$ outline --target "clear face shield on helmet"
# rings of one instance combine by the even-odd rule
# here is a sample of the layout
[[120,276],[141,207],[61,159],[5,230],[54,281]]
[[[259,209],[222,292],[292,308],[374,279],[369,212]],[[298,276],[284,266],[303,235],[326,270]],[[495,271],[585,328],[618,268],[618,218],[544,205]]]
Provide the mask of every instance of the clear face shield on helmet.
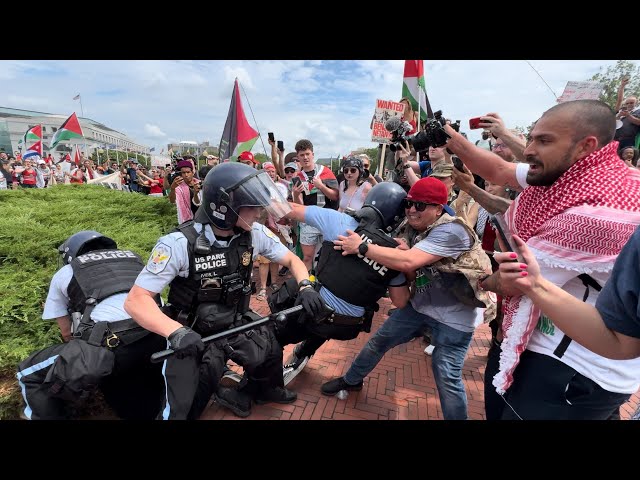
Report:
[[261,172],[242,183],[230,193],[230,202],[231,206],[236,212],[243,207],[263,207],[271,217],[278,221],[292,211],[292,210],[285,197],[270,177],[267,172]]

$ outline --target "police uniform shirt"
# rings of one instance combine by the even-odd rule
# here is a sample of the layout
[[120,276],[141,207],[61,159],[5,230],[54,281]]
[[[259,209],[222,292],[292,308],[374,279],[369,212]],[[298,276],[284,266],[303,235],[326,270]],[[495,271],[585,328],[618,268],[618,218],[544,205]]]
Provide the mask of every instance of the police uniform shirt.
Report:
[[[189,274],[188,241],[186,237],[180,232],[174,232],[160,238],[153,250],[147,264],[137,278],[135,284],[140,287],[154,293],[159,293],[177,276],[187,278]],[[251,229],[253,252],[253,260],[260,254],[273,262],[280,263],[289,251],[280,241],[276,235],[263,225],[254,222]],[[225,249],[229,242],[217,240],[210,225],[206,225],[205,235],[211,245],[218,245]],[[193,226],[199,235],[202,230],[202,224],[194,223]],[[239,236],[235,235],[231,240]]]
[[[332,242],[337,239],[338,235],[346,235],[347,230],[355,231],[359,224],[359,221],[347,214],[333,210],[311,206],[305,208],[305,217],[304,222],[316,228],[322,233],[324,240]],[[333,308],[338,314],[356,317],[361,317],[364,313],[364,308],[349,303],[339,298],[327,289],[323,287],[319,292],[324,301]],[[407,283],[404,274],[400,273],[390,281],[389,286],[401,286]],[[334,292],[338,294],[341,292]]]
[[[70,299],[68,295],[68,287],[73,277],[73,270],[71,265],[64,265],[52,278],[43,313],[41,319],[53,319],[64,316],[69,314],[68,310]],[[91,313],[91,318],[94,322],[105,321],[115,321],[129,319],[130,315],[124,310],[124,302],[129,292],[124,292],[113,295],[99,302]]]

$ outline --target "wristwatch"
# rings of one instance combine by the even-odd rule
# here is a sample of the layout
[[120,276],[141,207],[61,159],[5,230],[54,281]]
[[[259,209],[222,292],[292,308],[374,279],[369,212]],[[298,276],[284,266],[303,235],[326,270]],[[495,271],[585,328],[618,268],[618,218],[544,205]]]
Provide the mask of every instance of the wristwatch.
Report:
[[305,279],[298,283],[299,291],[303,289],[303,288],[312,287],[313,287],[313,285],[311,281],[307,279]]
[[407,163],[408,164],[403,165],[403,167],[401,168],[406,169],[411,168],[411,165]]
[[365,256],[368,250],[369,246],[369,244],[365,241],[364,241],[359,245],[358,249],[358,253],[361,255]]

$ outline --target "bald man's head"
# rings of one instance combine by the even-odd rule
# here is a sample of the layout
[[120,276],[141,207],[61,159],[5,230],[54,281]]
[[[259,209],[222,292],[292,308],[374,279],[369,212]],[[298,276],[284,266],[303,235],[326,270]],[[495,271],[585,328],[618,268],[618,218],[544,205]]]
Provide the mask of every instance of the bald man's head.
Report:
[[614,137],[616,126],[615,112],[604,102],[597,100],[578,100],[561,103],[549,109],[543,114],[542,118],[557,115],[563,116],[571,125],[573,132],[572,139],[576,142],[588,136],[595,136],[598,140],[600,148],[612,141]]

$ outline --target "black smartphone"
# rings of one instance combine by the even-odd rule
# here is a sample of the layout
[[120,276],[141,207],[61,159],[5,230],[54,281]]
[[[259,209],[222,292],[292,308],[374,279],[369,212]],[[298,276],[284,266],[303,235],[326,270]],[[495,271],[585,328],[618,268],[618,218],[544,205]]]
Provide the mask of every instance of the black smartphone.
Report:
[[301,184],[301,179],[297,176],[296,176],[292,178],[292,184],[295,186],[297,186]]
[[453,157],[452,155],[452,162],[455,168],[461,172],[464,172],[464,168],[463,163],[460,158],[454,155]]
[[284,152],[284,145],[283,141],[279,140],[277,143],[277,147],[279,151]]
[[274,133],[272,132],[268,132],[268,135],[269,141],[274,142],[275,142],[275,140]]
[[496,215],[490,215],[489,219],[493,227],[494,227],[502,242],[509,252],[515,252],[511,241],[510,240],[509,236],[511,235],[507,236],[508,229],[505,222],[503,217],[500,214]]

